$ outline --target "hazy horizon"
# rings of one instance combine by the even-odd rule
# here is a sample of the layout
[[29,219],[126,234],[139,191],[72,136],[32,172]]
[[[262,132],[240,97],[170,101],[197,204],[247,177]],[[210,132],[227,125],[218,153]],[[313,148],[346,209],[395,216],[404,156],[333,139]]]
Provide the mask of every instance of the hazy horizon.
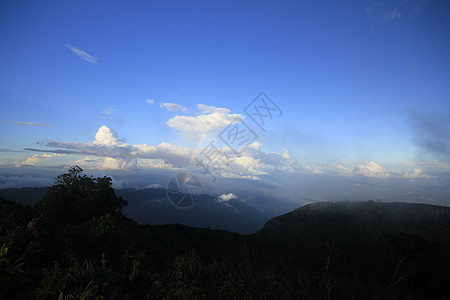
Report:
[[[357,1],[317,3],[255,1],[237,2],[200,2],[164,1],[128,3],[124,2],[69,2],[47,1],[33,3],[14,1],[0,4],[0,34],[4,46],[0,50],[1,107],[0,114],[0,188],[48,186],[71,166],[80,165],[88,175],[113,177],[114,188],[166,187],[172,176],[188,171],[199,178],[204,192],[213,195],[231,194],[244,202],[261,197],[300,205],[320,201],[365,200],[398,201],[450,205],[450,37],[447,33],[450,4],[444,1],[395,1],[387,2]],[[213,153],[216,158],[205,162]]]

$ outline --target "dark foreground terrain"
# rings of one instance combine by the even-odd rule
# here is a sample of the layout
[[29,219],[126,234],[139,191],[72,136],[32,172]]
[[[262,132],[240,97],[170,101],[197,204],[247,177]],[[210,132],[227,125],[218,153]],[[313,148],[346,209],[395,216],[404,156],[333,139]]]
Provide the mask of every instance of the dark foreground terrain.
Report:
[[127,204],[127,200],[116,196],[109,178],[93,178],[84,175],[76,167],[63,174],[35,206],[25,206],[0,198],[0,299],[254,299],[450,299],[450,208],[423,204],[363,202],[317,203],[301,207],[285,215],[270,220],[254,235],[241,235],[221,230],[195,228],[181,225],[141,225],[122,215],[122,210]]

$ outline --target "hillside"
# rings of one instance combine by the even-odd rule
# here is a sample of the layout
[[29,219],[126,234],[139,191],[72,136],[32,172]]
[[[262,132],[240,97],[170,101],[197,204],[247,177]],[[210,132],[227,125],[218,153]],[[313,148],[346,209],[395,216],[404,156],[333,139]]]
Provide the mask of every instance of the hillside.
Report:
[[[179,225],[141,225],[121,214],[128,202],[111,189],[111,178],[91,178],[80,174],[81,170],[74,168],[59,177],[57,182],[34,207],[25,206],[0,198],[0,299],[258,299],[448,299],[450,294],[449,208],[422,204],[365,202],[317,203],[304,206],[269,221],[254,235],[241,235],[220,230]],[[145,191],[129,190],[130,195],[136,193],[130,207],[142,208],[139,203],[154,202],[164,194],[164,190],[152,190],[155,197],[148,199]],[[233,212],[239,209],[239,203],[219,203],[212,198],[204,201],[205,208],[224,205]]]
[[[128,204],[123,210],[124,215],[132,219],[141,224],[159,225],[170,224],[181,224],[189,226],[206,228],[221,229],[244,234],[254,233],[260,229],[269,218],[262,213],[238,199],[233,199],[229,201],[219,201],[214,197],[207,195],[202,195],[197,205],[189,209],[179,209],[175,207],[168,201],[165,189],[152,189],[121,189],[115,191],[117,195],[122,197],[127,200]],[[0,190],[0,197],[10,200],[20,204],[33,206],[40,201],[47,191],[47,188],[15,188]]]
[[280,237],[298,239],[309,237],[313,232],[315,236],[332,239],[369,240],[383,235],[404,233],[418,236],[427,240],[444,243],[450,246],[450,207],[411,203],[387,203],[369,201],[365,202],[323,202],[306,205],[284,215],[274,218],[267,222],[257,235],[271,237]]

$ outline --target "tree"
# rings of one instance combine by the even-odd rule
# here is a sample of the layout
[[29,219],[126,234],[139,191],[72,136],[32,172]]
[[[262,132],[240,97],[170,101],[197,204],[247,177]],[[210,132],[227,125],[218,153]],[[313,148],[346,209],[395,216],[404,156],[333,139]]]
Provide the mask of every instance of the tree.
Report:
[[106,176],[94,178],[92,176],[82,175],[83,170],[78,166],[73,166],[64,174],[58,176],[54,185],[48,188],[47,193],[39,203],[37,203],[36,207],[46,220],[59,226],[69,225],[78,225],[93,218],[97,218],[106,214],[121,214],[122,208],[128,204],[122,197],[117,197],[112,186],[112,179]]

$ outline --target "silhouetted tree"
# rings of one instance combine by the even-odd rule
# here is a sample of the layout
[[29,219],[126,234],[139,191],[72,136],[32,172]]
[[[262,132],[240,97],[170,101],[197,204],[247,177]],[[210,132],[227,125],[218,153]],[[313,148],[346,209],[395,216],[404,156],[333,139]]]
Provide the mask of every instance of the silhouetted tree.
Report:
[[106,176],[102,177],[94,178],[92,176],[82,175],[83,170],[78,166],[74,166],[69,169],[67,173],[58,176],[54,185],[49,188],[46,194],[43,198],[36,206],[38,210],[45,218],[48,221],[59,226],[64,225],[78,225],[95,217],[97,218],[109,213],[114,214],[121,213],[122,208],[127,205],[127,201],[115,195],[114,189],[112,187],[112,179]]

